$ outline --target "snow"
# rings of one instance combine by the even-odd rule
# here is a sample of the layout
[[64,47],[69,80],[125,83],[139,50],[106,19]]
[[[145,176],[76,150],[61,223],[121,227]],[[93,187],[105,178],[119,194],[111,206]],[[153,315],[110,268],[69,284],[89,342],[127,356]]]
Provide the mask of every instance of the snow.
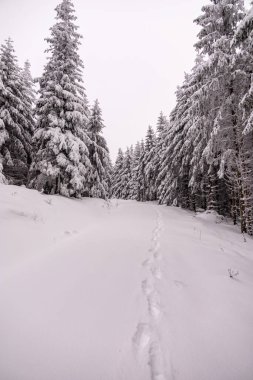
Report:
[[[114,200],[108,202],[93,199],[73,200],[58,196],[49,196],[20,187],[0,185],[0,305],[0,379],[7,380],[172,380],[251,380],[253,376],[253,240],[247,236],[243,237],[236,228],[212,213],[193,213],[172,207],[158,206],[154,203]],[[232,279],[229,275],[229,269],[240,274]]]
[[239,25],[235,34],[235,36],[233,40],[233,43],[237,41],[236,40],[240,41],[241,40],[245,40],[249,35],[252,29],[253,13],[253,6],[248,12]]

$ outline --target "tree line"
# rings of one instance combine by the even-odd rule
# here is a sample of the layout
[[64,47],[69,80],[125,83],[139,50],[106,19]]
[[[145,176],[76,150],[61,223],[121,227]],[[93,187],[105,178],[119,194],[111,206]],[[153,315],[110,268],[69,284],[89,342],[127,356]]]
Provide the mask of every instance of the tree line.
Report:
[[96,99],[93,108],[89,108],[82,77],[83,63],[78,53],[81,36],[75,23],[76,18],[73,4],[71,0],[64,0],[56,7],[56,23],[51,29],[50,37],[46,39],[48,46],[47,52],[49,56],[42,76],[38,79],[39,85],[38,95],[35,91],[35,86],[30,70],[30,65],[27,61],[23,70],[19,67],[13,46],[13,42],[10,38],[1,46],[0,57],[0,182],[12,184],[23,185],[50,194],[58,194],[75,197],[88,196],[107,198],[109,194],[111,165],[107,143],[101,132],[104,127],[100,106]]
[[185,77],[183,83],[176,91],[176,105],[167,119],[161,112],[155,131],[149,126],[145,139],[123,152],[120,148],[115,164],[112,166],[106,141],[102,134],[104,127],[100,105],[97,100],[90,109],[83,81],[83,63],[78,52],[81,36],[78,32],[72,0],[64,0],[56,7],[56,22],[50,30],[48,41],[48,58],[42,76],[38,79],[39,89],[36,93],[28,61],[23,69],[19,67],[11,39],[7,40],[1,47],[0,54],[0,182],[22,185],[50,194],[59,194],[70,197],[91,196],[105,198],[112,197],[142,201],[157,201],[161,204],[174,205],[195,211],[199,209],[213,210],[222,215],[231,217],[235,224],[240,223],[242,232],[253,235],[253,11],[245,12],[243,0],[210,0],[208,5],[203,6],[201,15],[194,21],[200,28],[195,46],[196,56],[194,67]]
[[161,204],[174,205],[194,211],[199,209],[213,210],[222,215],[232,217],[235,224],[240,223],[241,231],[253,235],[253,9],[246,14],[243,0],[210,0],[209,4],[202,7],[202,14],[194,21],[200,28],[195,46],[196,52],[195,64],[190,73],[185,74],[184,82],[177,90],[176,95],[177,99],[175,107],[167,120],[163,114],[159,115],[156,131],[149,127],[144,141],[138,142],[135,147],[129,147],[124,153],[119,150],[112,176],[112,193],[113,197],[143,201],[157,201]]

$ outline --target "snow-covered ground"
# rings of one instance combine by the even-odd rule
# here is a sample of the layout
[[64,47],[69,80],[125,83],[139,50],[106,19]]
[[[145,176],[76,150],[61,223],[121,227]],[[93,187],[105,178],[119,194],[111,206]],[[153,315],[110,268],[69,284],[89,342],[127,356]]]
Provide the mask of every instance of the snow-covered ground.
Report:
[[[56,196],[48,196],[23,188],[0,185],[0,380],[228,380],[253,380],[253,240],[248,237],[244,240],[237,228],[225,223],[217,223],[215,215],[201,214],[197,215],[175,208],[164,207],[153,204],[113,200],[109,203],[93,199],[72,200]],[[229,278],[228,269],[240,273],[234,278]]]

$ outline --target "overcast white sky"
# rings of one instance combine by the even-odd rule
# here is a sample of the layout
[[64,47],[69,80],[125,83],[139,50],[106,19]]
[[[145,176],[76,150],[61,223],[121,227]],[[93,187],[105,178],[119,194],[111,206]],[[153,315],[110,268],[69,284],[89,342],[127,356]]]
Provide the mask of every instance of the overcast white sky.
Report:
[[[175,88],[182,83],[185,71],[189,71],[193,65],[195,54],[193,46],[199,28],[192,22],[201,12],[202,5],[207,4],[209,0],[74,0],[80,32],[84,37],[80,53],[85,65],[84,80],[88,98],[91,104],[98,97],[102,108],[104,121],[107,127],[104,131],[114,160],[118,147],[125,148],[145,136],[149,124],[155,126],[158,116],[161,110],[168,116],[175,103]],[[16,52],[21,65],[28,58],[32,65],[33,76],[40,76],[42,72],[46,59],[44,52],[46,45],[44,38],[49,36],[49,29],[54,23],[55,7],[61,0],[0,0],[0,44],[9,36],[14,40]],[[244,3],[249,4],[250,0]]]

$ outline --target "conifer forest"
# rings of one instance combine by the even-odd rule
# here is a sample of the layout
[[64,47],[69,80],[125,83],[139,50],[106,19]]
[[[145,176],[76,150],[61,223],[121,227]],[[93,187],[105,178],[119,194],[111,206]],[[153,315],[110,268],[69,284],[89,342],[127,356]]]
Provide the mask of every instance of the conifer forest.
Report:
[[[253,50],[253,3],[241,0],[45,0],[0,0],[0,39],[6,33],[7,39],[0,42],[0,374],[0,380],[253,380]],[[200,3],[199,15],[189,29],[186,19],[190,10],[194,14]],[[187,51],[188,36],[195,27],[195,46]],[[178,77],[187,62],[192,69]],[[174,87],[178,88],[171,104],[169,90],[174,94]],[[46,50],[39,55],[42,39]],[[163,97],[169,109],[164,111]]]
[[212,1],[202,8],[200,16],[194,22],[201,28],[195,45],[196,53],[195,65],[178,88],[176,105],[168,117],[160,113],[155,128],[149,126],[142,141],[135,142],[123,152],[120,148],[115,164],[111,163],[107,143],[102,134],[104,127],[101,108],[98,100],[89,108],[83,81],[83,63],[78,53],[80,41],[72,0],[64,0],[56,7],[56,23],[52,26],[48,39],[48,59],[41,77],[36,80],[40,89],[36,91],[28,60],[23,68],[19,67],[11,37],[1,45],[0,74],[0,179],[2,183],[22,185],[50,194],[59,194],[69,197],[112,197],[142,201],[157,201],[161,204],[173,205],[194,211],[198,209],[215,210],[221,215],[231,217],[235,224],[239,224],[243,233],[253,234],[253,114],[252,110],[253,34],[253,11],[245,12],[242,0]]

